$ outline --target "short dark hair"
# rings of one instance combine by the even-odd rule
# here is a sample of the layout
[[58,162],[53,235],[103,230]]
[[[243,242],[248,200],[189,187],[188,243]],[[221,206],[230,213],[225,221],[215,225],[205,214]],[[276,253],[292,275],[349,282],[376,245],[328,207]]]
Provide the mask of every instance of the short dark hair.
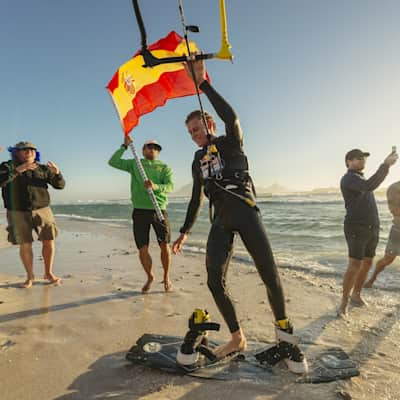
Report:
[[353,149],[349,151],[348,151],[345,156],[345,163],[347,168],[348,166],[348,161],[355,160],[353,159],[358,159],[367,157],[371,156],[369,152],[365,152],[359,149]]
[[[186,125],[190,120],[197,118],[196,119],[202,120],[202,114],[201,110],[195,110],[193,111],[187,115],[185,122]],[[205,118],[207,122],[212,122],[212,125],[215,132],[216,129],[216,124],[214,118],[211,114],[206,111],[204,111],[204,118]]]

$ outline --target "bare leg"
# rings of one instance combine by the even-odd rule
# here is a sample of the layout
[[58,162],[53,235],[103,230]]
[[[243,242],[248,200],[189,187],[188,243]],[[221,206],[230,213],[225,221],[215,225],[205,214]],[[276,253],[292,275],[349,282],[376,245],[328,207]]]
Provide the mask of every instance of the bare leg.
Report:
[[34,281],[33,268],[33,257],[32,244],[31,242],[29,243],[24,243],[20,245],[20,257],[25,269],[27,274],[27,278],[25,282],[21,284],[21,288],[30,288],[32,285]]
[[247,347],[247,342],[244,333],[240,327],[239,330],[231,333],[231,340],[227,343],[218,347],[215,351],[215,354],[219,360],[220,359],[234,352],[241,351],[245,351]]
[[164,273],[163,280],[165,291],[170,291],[172,288],[172,283],[170,279],[169,275],[171,260],[171,251],[168,243],[161,242],[160,244],[161,254],[161,262],[163,267]]
[[365,288],[372,288],[375,281],[378,275],[389,265],[395,260],[396,256],[396,255],[389,254],[385,254],[384,257],[377,262],[376,267],[371,277],[364,285]]
[[61,282],[61,279],[55,275],[52,272],[55,253],[55,241],[53,240],[43,240],[42,243],[42,254],[44,261],[44,266],[45,270],[44,279],[48,279],[50,283],[57,283]]
[[366,304],[362,299],[360,295],[364,284],[368,275],[368,273],[372,265],[373,258],[367,257],[365,257],[360,268],[356,277],[354,286],[351,297],[352,302],[356,305],[362,306]]
[[341,305],[339,307],[338,311],[338,315],[342,315],[346,314],[347,307],[350,293],[354,286],[355,281],[360,268],[363,261],[352,258],[349,258],[348,268],[344,275],[343,282],[343,292]]
[[142,292],[145,293],[149,292],[150,289],[155,277],[152,271],[152,259],[149,253],[147,245],[143,245],[139,250],[139,257],[144,270],[147,276],[147,280],[146,284],[142,287]]

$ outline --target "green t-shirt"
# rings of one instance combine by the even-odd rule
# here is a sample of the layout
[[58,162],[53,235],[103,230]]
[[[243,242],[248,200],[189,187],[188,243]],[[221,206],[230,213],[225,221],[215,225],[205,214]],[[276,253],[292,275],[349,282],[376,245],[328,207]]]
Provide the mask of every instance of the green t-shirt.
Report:
[[[134,159],[122,159],[121,157],[126,150],[124,146],[121,146],[112,156],[109,161],[109,165],[113,167],[131,173],[131,200],[134,208],[141,209],[154,209],[154,208],[147,190],[144,186],[144,183]],[[165,210],[168,202],[167,198],[167,194],[173,191],[172,170],[164,163],[158,160],[154,160],[140,159],[147,176],[155,185],[154,194],[161,210]]]

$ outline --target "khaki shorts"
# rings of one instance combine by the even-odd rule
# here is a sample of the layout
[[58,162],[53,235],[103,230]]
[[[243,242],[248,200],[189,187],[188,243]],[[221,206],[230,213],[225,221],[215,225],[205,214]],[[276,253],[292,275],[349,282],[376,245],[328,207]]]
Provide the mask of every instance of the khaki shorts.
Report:
[[53,240],[57,237],[58,232],[53,213],[49,206],[48,207],[30,211],[19,211],[7,210],[8,228],[7,226],[8,233],[8,241],[13,244],[17,244],[30,243],[34,241],[33,236],[33,231],[35,231],[40,241],[47,240]]

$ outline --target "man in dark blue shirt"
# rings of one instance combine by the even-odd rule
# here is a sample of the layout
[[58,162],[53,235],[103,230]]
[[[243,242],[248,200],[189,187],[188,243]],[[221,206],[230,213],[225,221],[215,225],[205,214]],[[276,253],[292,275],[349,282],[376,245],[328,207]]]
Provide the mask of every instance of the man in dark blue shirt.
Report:
[[379,167],[375,174],[368,179],[364,177],[362,171],[365,167],[366,159],[370,154],[354,148],[346,154],[345,160],[348,170],[341,180],[341,189],[345,203],[346,213],[344,224],[344,232],[348,247],[349,259],[348,267],[343,279],[343,298],[338,310],[338,316],[345,315],[351,291],[351,303],[355,306],[362,306],[366,304],[361,298],[360,293],[372,264],[379,238],[379,219],[377,207],[373,192],[383,181],[387,175],[390,167],[397,161],[398,156],[396,152],[392,152]]

